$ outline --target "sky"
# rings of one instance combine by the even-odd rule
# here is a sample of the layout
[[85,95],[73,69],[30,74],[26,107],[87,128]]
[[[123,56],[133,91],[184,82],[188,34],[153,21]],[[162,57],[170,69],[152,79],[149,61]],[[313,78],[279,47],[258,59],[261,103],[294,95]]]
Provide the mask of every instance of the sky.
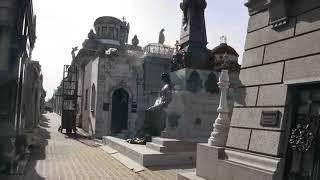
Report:
[[[71,52],[72,47],[79,46],[81,49],[83,41],[87,38],[88,31],[93,28],[93,24],[96,19],[101,16],[112,16],[121,19],[125,17],[130,24],[129,44],[134,35],[137,35],[142,47],[150,43],[158,42],[159,31],[164,27],[166,40],[165,44],[173,46],[180,36],[180,30],[182,19],[182,12],[179,7],[179,3],[183,0],[56,0],[52,1],[46,0],[33,0],[34,10],[37,17],[37,28],[36,32],[37,36],[36,44],[33,53],[32,59],[40,62],[44,79],[43,85],[47,93],[46,99],[51,98],[55,88],[59,85],[62,78],[63,65],[70,64],[72,59]],[[219,37],[223,35],[227,36],[228,44],[234,48],[240,55],[239,60],[241,64],[248,21],[248,11],[244,4],[247,0],[207,0],[208,5],[205,11],[206,25],[208,41],[207,48],[212,49],[219,44]]]

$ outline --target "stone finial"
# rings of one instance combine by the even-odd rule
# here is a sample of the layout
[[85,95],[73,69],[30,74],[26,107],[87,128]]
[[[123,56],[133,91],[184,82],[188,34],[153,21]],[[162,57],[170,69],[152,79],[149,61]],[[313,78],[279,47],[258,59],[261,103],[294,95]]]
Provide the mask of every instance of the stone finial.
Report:
[[223,44],[227,44],[227,36],[224,35],[220,37],[220,43]]
[[208,144],[211,146],[225,147],[227,140],[230,124],[229,110],[228,106],[227,97],[227,93],[230,83],[229,84],[229,79],[228,70],[222,70],[219,79],[218,86],[219,84],[220,94],[220,102],[217,111],[219,114],[213,126],[213,130],[208,140]]
[[165,36],[164,33],[165,29],[161,29],[160,33],[159,34],[159,39],[158,43],[160,44],[164,44],[165,40]]

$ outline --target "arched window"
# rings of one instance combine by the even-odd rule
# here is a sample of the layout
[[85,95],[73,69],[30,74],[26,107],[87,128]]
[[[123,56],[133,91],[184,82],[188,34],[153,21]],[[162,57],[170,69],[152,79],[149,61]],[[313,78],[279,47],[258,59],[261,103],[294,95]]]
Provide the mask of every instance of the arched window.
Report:
[[96,102],[96,89],[94,84],[92,85],[91,98],[91,111],[94,115],[95,111],[95,110],[96,106],[95,108]]
[[214,73],[210,73],[208,76],[208,78],[205,83],[205,88],[207,93],[208,92],[214,94],[214,93],[217,94],[219,93],[219,89],[217,84],[218,82],[216,75]]
[[190,74],[188,81],[187,79],[187,90],[188,90],[194,93],[198,92],[198,90],[202,88],[202,81],[198,72],[194,71]]

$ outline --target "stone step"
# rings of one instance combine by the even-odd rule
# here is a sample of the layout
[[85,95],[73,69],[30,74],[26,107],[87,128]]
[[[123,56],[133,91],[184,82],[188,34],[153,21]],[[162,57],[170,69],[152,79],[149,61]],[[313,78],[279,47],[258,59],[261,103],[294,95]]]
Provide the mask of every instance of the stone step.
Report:
[[175,144],[171,144],[167,146],[163,146],[159,144],[151,142],[148,142],[146,145],[147,147],[156,151],[164,153],[177,152],[185,152],[196,151],[196,146],[194,144],[190,143],[186,144],[182,143]]
[[131,159],[144,166],[157,166],[176,165],[180,165],[195,164],[195,158],[196,154],[195,151],[191,152],[178,152],[164,153],[151,149],[144,145],[130,144],[125,141],[125,140],[110,136],[104,136],[103,139],[104,144],[105,144],[121,153]]
[[177,176],[177,180],[206,180],[206,179],[199,176],[197,176],[196,172],[186,172],[184,173],[179,173]]
[[152,142],[147,142],[146,147],[159,152],[165,152],[166,147]]
[[172,139],[157,137],[153,137],[152,140],[153,143],[163,146],[181,145],[186,144],[190,144],[188,143],[187,142],[176,139]]

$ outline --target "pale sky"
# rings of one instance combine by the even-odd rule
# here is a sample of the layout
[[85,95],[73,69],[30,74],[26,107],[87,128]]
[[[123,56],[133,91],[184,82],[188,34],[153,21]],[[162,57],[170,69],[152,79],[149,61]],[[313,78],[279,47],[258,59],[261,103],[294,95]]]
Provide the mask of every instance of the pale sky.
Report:
[[[44,76],[44,87],[47,92],[47,99],[52,97],[53,91],[59,84],[62,78],[63,64],[71,64],[71,48],[75,46],[82,47],[82,43],[87,37],[88,32],[92,29],[95,19],[101,16],[113,16],[120,19],[124,16],[130,24],[129,44],[132,38],[136,34],[142,47],[150,43],[158,42],[158,34],[161,29],[165,28],[166,44],[173,46],[178,39],[179,41],[182,13],[178,4],[183,0],[56,0],[52,1],[46,0],[33,0],[34,7],[34,11],[37,16],[37,38],[35,48],[33,52],[33,60],[39,61],[42,67],[42,71]],[[226,35],[230,46],[234,47],[240,55],[240,62],[242,57],[248,21],[248,11],[244,4],[247,0],[207,0],[208,5],[205,12],[208,41],[208,48],[212,49],[219,44],[219,36]]]

